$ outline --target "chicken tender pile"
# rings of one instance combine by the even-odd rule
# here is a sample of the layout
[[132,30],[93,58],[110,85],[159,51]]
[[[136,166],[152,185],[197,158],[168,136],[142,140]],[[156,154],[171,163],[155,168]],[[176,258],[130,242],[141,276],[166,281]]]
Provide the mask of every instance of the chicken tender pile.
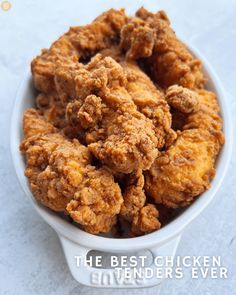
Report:
[[210,187],[210,183],[215,174],[215,162],[224,141],[220,111],[215,94],[204,88],[205,78],[201,68],[201,63],[176,36],[165,13],[161,11],[154,14],[141,7],[134,17],[128,17],[123,9],[119,10],[112,9],[99,16],[90,25],[73,27],[32,61],[31,67],[34,84],[38,92],[36,99],[36,107],[25,111],[23,121],[24,136],[20,148],[26,159],[26,172],[33,195],[40,203],[57,212],[62,212],[67,215],[84,230],[92,234],[121,232],[121,224],[125,224],[129,229],[128,236],[137,236],[153,232],[172,219],[177,213],[176,209],[190,205],[192,201]]

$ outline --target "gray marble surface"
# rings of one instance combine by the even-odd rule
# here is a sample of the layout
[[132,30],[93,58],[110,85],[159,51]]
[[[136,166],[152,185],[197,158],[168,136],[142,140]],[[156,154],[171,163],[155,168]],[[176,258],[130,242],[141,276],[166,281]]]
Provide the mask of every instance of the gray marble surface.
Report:
[[[126,7],[130,13],[140,6],[144,5],[154,11],[161,8],[167,11],[179,36],[195,45],[206,57],[213,66],[223,83],[226,90],[233,95],[230,101],[234,124],[236,124],[236,51],[236,1],[204,0],[184,0],[134,1],[130,0],[96,1],[87,0],[61,1],[55,1],[11,0],[12,6],[11,10],[7,12],[0,10],[0,109],[0,204],[1,208],[0,221],[0,294],[82,294],[124,294],[121,290],[98,290],[79,285],[72,277],[69,271],[57,236],[53,230],[36,214],[21,189],[14,173],[9,150],[9,130],[12,107],[17,89],[32,58],[39,53],[40,49],[47,46],[71,25],[86,23],[95,17],[100,12],[111,7]],[[210,206],[185,230],[177,251],[177,255],[221,255],[223,263],[229,269],[229,278],[224,280],[204,279],[193,280],[187,273],[183,280],[167,280],[161,286],[147,289],[128,290],[126,294],[169,294],[215,294],[236,294],[236,177],[235,173],[236,161],[234,152],[229,171],[223,184]]]

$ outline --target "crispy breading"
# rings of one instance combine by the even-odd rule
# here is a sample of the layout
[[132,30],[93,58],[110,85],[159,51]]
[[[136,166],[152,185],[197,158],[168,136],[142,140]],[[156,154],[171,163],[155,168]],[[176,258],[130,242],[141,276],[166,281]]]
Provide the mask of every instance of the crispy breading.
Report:
[[154,198],[157,203],[162,203],[167,206],[172,207],[185,206],[190,204],[194,198],[209,188],[211,181],[215,174],[215,161],[220,149],[224,142],[224,137],[222,131],[222,121],[219,114],[219,107],[215,95],[211,92],[202,89],[198,93],[199,101],[195,111],[194,111],[187,116],[183,131],[179,131],[177,139],[175,143],[155,161],[150,170],[146,175],[146,191]]
[[120,214],[127,220],[131,222],[133,218],[144,206],[146,202],[146,196],[144,190],[144,177],[141,169],[135,173],[132,173],[126,180],[125,188],[123,190],[123,197],[124,201],[122,205]]
[[205,80],[202,73],[200,60],[195,59],[187,48],[185,44],[180,41],[176,36],[174,31],[170,26],[170,22],[164,11],[158,11],[155,15],[144,8],[140,8],[136,14],[136,18],[131,18],[121,31],[121,47],[127,50],[127,59],[133,59],[146,58],[146,65],[154,80],[161,86],[165,88],[172,85],[177,84],[190,88],[201,88]]
[[55,127],[60,129],[64,128],[68,125],[67,124],[65,116],[65,111],[66,105],[61,100],[61,99],[53,95],[41,93],[36,97],[36,103],[38,110],[39,114],[45,117],[47,121],[53,125]]
[[146,196],[144,190],[144,177],[141,169],[137,172],[130,175],[127,180],[123,194],[124,201],[121,207],[120,215],[126,220],[130,222],[131,226],[131,235],[140,235],[146,233],[148,233],[160,228],[160,223],[158,220],[158,212],[154,205],[146,204]]
[[197,106],[199,101],[197,93],[187,88],[181,87],[183,86],[173,85],[168,88],[166,92],[165,98],[169,105],[183,113],[189,113],[195,110]]
[[137,63],[133,61],[125,61],[124,57],[118,46],[114,46],[111,48],[100,51],[103,56],[110,56],[120,63],[124,70],[127,77],[127,89],[139,111],[152,121],[154,127],[157,140],[157,146],[160,150],[164,145],[169,146],[177,136],[171,127],[172,121],[169,107],[164,96],[164,93],[154,85],[150,78],[141,70]]
[[219,113],[220,113],[220,109],[216,96],[213,92],[205,90],[200,90],[196,93],[198,93],[198,98],[199,102],[197,108],[191,113],[187,116],[185,125],[182,129],[192,129],[194,128],[203,129],[207,130],[213,134],[217,137],[218,137],[220,142],[223,143],[222,124],[222,120]]
[[152,204],[148,204],[142,208],[141,209],[134,217],[133,220],[131,231],[134,236],[137,236],[150,233],[154,231],[159,229],[161,226],[161,224],[158,219],[159,215],[157,208]]
[[172,207],[185,206],[190,204],[194,198],[210,187],[210,182],[215,174],[214,163],[215,165],[215,158],[219,151],[219,144],[216,142],[215,137],[205,130],[192,129],[190,130],[186,130],[179,133],[176,141],[168,150],[158,157],[146,176],[146,191],[154,198],[157,203],[162,203],[167,206]]
[[169,107],[165,99],[163,92],[157,89],[153,83],[150,79],[136,64],[124,62],[120,64],[124,67],[124,68],[127,73],[127,78],[128,82],[127,89],[139,111],[152,121],[154,128],[157,141],[157,145],[158,149],[160,149],[171,144],[176,137],[175,132],[171,129],[172,120]]
[[[92,233],[107,232],[110,230],[115,221],[115,216],[119,213],[123,200],[119,186],[114,181],[113,177],[110,172],[103,168],[96,169],[91,163],[91,155],[87,148],[79,143],[79,141],[75,139],[71,141],[67,139],[48,123],[45,122],[45,119],[34,110],[29,110],[25,112],[24,121],[24,129],[26,138],[21,145],[21,151],[25,154],[27,163],[25,174],[28,177],[32,191],[37,200],[46,206],[56,211],[67,211],[73,219],[83,227],[87,231]],[[40,128],[33,127],[38,125]]]
[[119,42],[120,30],[127,21],[127,17],[125,14],[123,9],[119,10],[110,9],[95,19],[91,24],[84,26],[71,27],[69,31],[52,44],[51,48],[42,50],[42,53],[33,60],[31,66],[34,83],[37,89],[45,93],[51,93],[55,91],[54,77],[58,62],[66,64],[74,63],[93,55],[98,51],[109,46],[114,42]]
[[133,18],[121,29],[121,40],[120,45],[121,49],[126,50],[126,58],[129,60],[133,60],[141,58],[151,57],[155,42],[155,31],[144,21],[138,18]]
[[[69,123],[77,126],[79,130],[84,130],[85,134],[85,139],[89,149],[97,159],[98,159],[116,172],[129,173],[139,168],[145,170],[149,169],[157,154],[157,140],[155,134],[155,128],[151,120],[138,111],[137,107],[127,89],[127,78],[124,69],[113,59],[109,57],[104,58],[100,55],[96,55],[83,69],[78,70],[75,77],[76,99],[68,104],[66,113]],[[95,116],[95,109],[97,113]]]
[[56,133],[57,131],[57,129],[51,124],[47,121],[43,119],[35,109],[27,109],[24,114],[23,121],[23,126],[24,138],[26,139],[32,136],[41,134],[50,133]]

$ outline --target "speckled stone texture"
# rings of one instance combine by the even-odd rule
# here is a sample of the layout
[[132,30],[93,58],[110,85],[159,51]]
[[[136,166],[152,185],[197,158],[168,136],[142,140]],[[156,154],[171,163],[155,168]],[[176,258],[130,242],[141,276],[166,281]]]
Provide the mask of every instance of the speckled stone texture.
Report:
[[[233,96],[229,98],[235,126],[236,122],[236,58],[236,1],[205,0],[139,1],[128,0],[98,1],[87,0],[55,1],[12,0],[12,9],[6,13],[0,9],[0,96],[1,100],[0,109],[0,202],[1,206],[0,223],[0,294],[22,294],[26,295],[63,294],[102,294],[123,294],[123,290],[99,290],[79,285],[72,277],[68,269],[57,235],[36,213],[21,189],[15,175],[11,160],[9,149],[9,130],[12,107],[17,89],[32,58],[39,52],[42,47],[46,47],[71,25],[84,24],[90,21],[101,12],[111,7],[126,7],[129,13],[133,13],[139,6],[144,5],[149,9],[154,11],[162,8],[166,10],[179,36],[197,47],[213,66],[222,81],[227,92]],[[229,269],[229,278],[224,280],[206,279],[195,280],[190,278],[190,273],[186,271],[184,280],[166,280],[161,286],[152,288],[128,290],[125,294],[166,295],[176,294],[187,295],[195,294],[214,295],[222,294],[233,295],[236,291],[236,179],[235,171],[236,161],[234,153],[229,171],[221,188],[213,201],[200,217],[195,220],[185,231],[177,251],[177,255],[221,255],[223,263]]]

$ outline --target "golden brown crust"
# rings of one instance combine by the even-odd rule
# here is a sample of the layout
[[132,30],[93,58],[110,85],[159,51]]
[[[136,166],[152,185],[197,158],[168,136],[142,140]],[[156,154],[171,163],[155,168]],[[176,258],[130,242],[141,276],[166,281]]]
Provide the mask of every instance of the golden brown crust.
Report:
[[180,132],[176,141],[168,150],[158,157],[146,176],[146,191],[154,198],[157,203],[162,203],[167,206],[172,207],[176,207],[189,205],[193,199],[204,191],[209,188],[209,184],[215,173],[214,165],[216,156],[219,151],[219,146],[214,137],[208,131],[195,129]]
[[161,86],[165,88],[175,84],[181,85],[188,88],[201,88],[205,80],[201,71],[201,62],[193,57],[187,48],[176,36],[174,30],[170,27],[170,23],[168,18],[164,11],[160,11],[155,14],[149,12],[143,8],[140,8],[136,14],[137,18],[131,18],[122,30],[121,37],[121,47],[127,50],[127,59],[133,58],[131,59],[147,58],[147,64],[148,70],[152,75],[153,79]]
[[147,75],[134,63],[123,62],[121,64],[124,68],[127,74],[128,84],[127,89],[139,111],[147,117],[151,121],[154,126],[158,149],[160,149],[171,144],[176,137],[175,133],[171,127],[172,122],[169,105],[167,103],[164,96],[163,92],[157,89],[153,83]]
[[[157,141],[155,137],[155,129],[151,121],[139,112],[128,90],[128,85],[126,72],[115,60],[110,57],[103,58],[101,55],[96,55],[89,63],[80,70],[77,71],[75,77],[76,99],[68,104],[66,113],[69,122],[78,127],[78,131],[84,130],[85,140],[89,149],[97,159],[98,159],[116,172],[129,173],[140,167],[141,169],[146,170],[151,166],[157,154]],[[95,109],[98,113],[95,117]]]
[[195,110],[197,107],[199,101],[197,93],[187,88],[181,87],[183,86],[173,85],[168,88],[166,92],[165,98],[169,105],[183,113],[189,113]]
[[137,172],[130,175],[129,176],[126,182],[125,188],[123,190],[123,197],[124,201],[121,207],[120,216],[126,220],[130,223],[130,231],[131,235],[141,235],[145,233],[149,233],[160,228],[160,223],[158,220],[158,212],[154,205],[147,204],[146,200],[146,196],[144,190],[144,177],[141,169]]
[[55,91],[54,76],[58,63],[65,63],[69,64],[78,62],[80,59],[84,59],[95,54],[97,51],[110,46],[114,42],[118,42],[121,29],[128,19],[125,15],[124,10],[117,10],[111,9],[98,17],[92,22],[92,23],[86,26],[71,27],[69,31],[52,44],[51,49],[44,49],[41,55],[35,58],[32,62],[31,66],[35,87],[39,90],[45,93],[51,93]]
[[162,203],[167,206],[172,207],[185,206],[190,204],[194,198],[209,188],[211,181],[215,174],[215,161],[220,149],[224,142],[224,137],[222,131],[222,122],[219,113],[219,107],[217,103],[215,95],[211,92],[202,89],[198,93],[199,104],[194,111],[187,116],[183,130],[178,132],[178,136],[176,142],[165,152],[161,156],[157,158],[155,162],[146,176],[146,191],[155,199],[157,203]]
[[213,134],[217,137],[219,137],[219,140],[222,144],[224,140],[223,141],[222,124],[222,120],[219,113],[220,111],[219,105],[217,101],[216,95],[213,92],[205,90],[200,90],[199,89],[198,94],[199,103],[196,109],[191,113],[189,115],[186,119],[186,121],[185,125],[182,129],[188,129],[199,128],[207,130]]
[[146,196],[144,190],[144,177],[142,171],[142,170],[137,171],[137,172],[130,175],[129,176],[126,182],[125,188],[123,191],[123,197],[124,201],[121,208],[120,215],[130,222],[132,222],[133,218],[141,209],[145,205],[146,201]]
[[159,229],[161,226],[161,224],[158,219],[159,215],[158,211],[154,205],[152,204],[148,204],[142,208],[141,209],[134,217],[133,219],[131,231],[133,235],[137,236],[140,235],[147,234]]
[[131,18],[133,19],[129,22],[122,28],[121,33],[121,41],[120,45],[121,49],[125,50],[126,52],[126,58],[129,60],[133,60],[141,58],[150,57],[152,53],[154,47],[155,33],[153,29],[149,27],[147,23],[142,20],[138,18]]
[[[67,211],[73,219],[84,227],[88,231],[93,233],[106,232],[110,230],[115,217],[119,212],[123,201],[118,184],[114,182],[113,176],[104,168],[97,169],[91,165],[91,155],[87,148],[79,143],[76,139],[70,141],[54,129],[49,123],[45,123],[45,119],[37,114],[36,111],[29,110],[25,112],[24,121],[24,128],[27,138],[21,143],[21,150],[26,156],[27,165],[25,173],[29,180],[32,191],[37,200],[48,207],[56,211]],[[45,126],[44,133],[41,128],[35,129],[35,126]],[[107,221],[105,223],[102,219],[103,215]]]

